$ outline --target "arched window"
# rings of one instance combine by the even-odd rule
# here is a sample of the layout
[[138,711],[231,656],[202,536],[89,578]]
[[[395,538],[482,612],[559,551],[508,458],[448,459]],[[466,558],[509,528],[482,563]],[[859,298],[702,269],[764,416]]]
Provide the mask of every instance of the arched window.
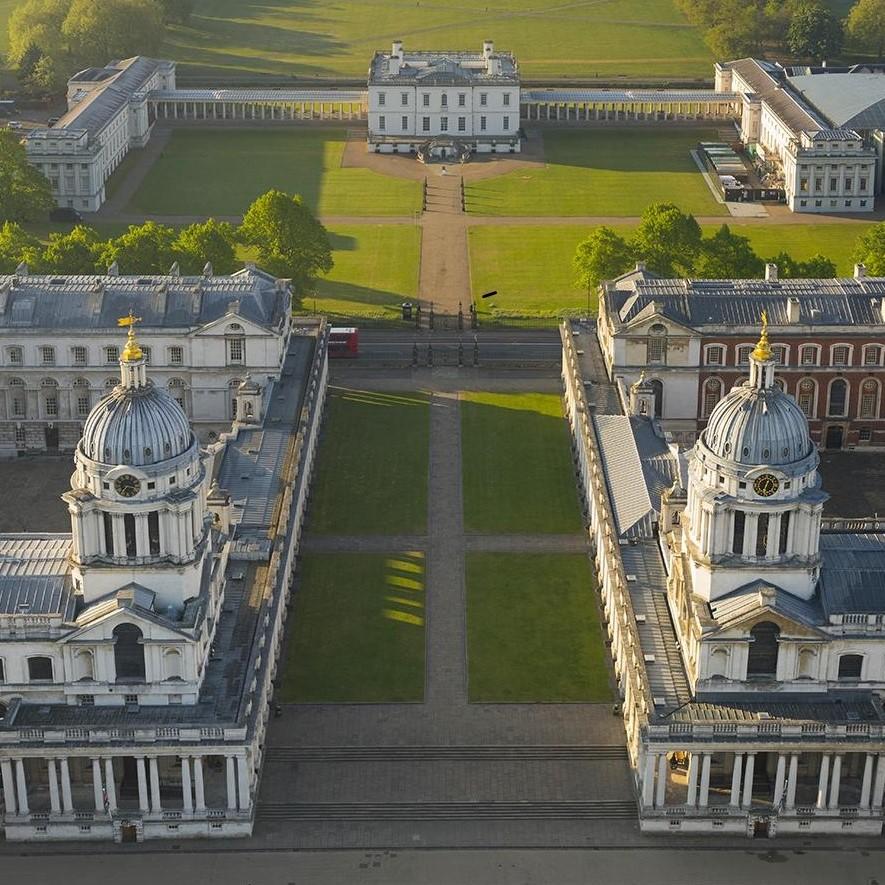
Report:
[[813,345],[805,345],[801,347],[800,354],[800,362],[802,366],[818,366],[820,349],[819,346]]
[[744,551],[745,532],[746,522],[746,515],[744,511],[738,510],[734,512],[732,550],[733,554],[742,555]]
[[242,383],[242,379],[234,378],[229,381],[230,419],[237,419],[237,392],[239,387]]
[[721,397],[722,393],[722,381],[718,378],[710,378],[705,382],[703,391],[702,414],[702,418],[708,418]]
[[847,654],[839,657],[838,676],[838,680],[859,680],[861,676],[863,660],[863,656],[856,654]]
[[88,416],[91,407],[90,390],[90,386],[88,380],[81,378],[76,378],[72,385],[74,394],[76,413],[80,416]]
[[173,378],[168,382],[169,394],[178,403],[182,410],[186,412],[185,396],[186,384],[181,378]]
[[817,661],[817,655],[814,649],[807,648],[803,648],[799,650],[798,661],[798,667],[797,678],[804,679],[812,679],[816,677]]
[[845,416],[848,398],[848,384],[846,380],[838,377],[831,382],[829,392],[829,401],[827,414],[831,416]]
[[647,340],[647,363],[663,363],[666,359],[667,331],[664,325],[657,323],[650,327]]
[[807,418],[812,418],[815,416],[816,382],[810,378],[805,378],[800,381],[797,389],[798,393],[797,398],[798,405]]
[[182,657],[181,652],[177,649],[167,649],[164,653],[163,657],[164,669],[164,680],[182,680]]
[[26,393],[25,384],[23,380],[19,378],[11,378],[8,383],[10,390],[10,416],[16,418],[23,418],[27,417]]
[[865,345],[863,352],[863,364],[866,366],[877,366],[881,365],[881,360],[882,348],[878,345]]
[[757,516],[756,539],[756,557],[764,557],[767,555],[768,543],[768,537],[770,521],[770,517],[768,513],[761,513]]
[[145,682],[145,665],[143,639],[142,631],[135,624],[120,624],[113,630],[114,642],[114,657],[117,682],[128,681]]
[[36,656],[28,658],[28,673],[29,681],[35,682],[39,681],[44,682],[49,682],[53,681],[53,672],[52,659],[44,656]]
[[663,395],[663,384],[659,379],[654,379],[649,382],[654,393],[655,417],[662,417]]
[[727,648],[719,647],[712,650],[709,657],[709,668],[710,678],[715,679],[722,679],[727,678],[728,670],[729,653]]
[[105,393],[109,392],[120,383],[120,379],[118,378],[111,377],[106,379],[104,383]]
[[95,679],[94,658],[93,653],[89,650],[84,649],[74,653],[74,680],[82,680],[91,681]]
[[776,624],[769,622],[760,622],[753,627],[750,632],[751,641],[749,647],[747,670],[748,677],[775,677],[777,671],[779,628]]
[[245,339],[243,327],[238,323],[230,323],[225,330],[225,335],[227,351],[227,360],[229,365],[241,365],[245,363]]
[[52,418],[57,417],[59,412],[58,403],[58,384],[54,379],[46,378],[41,381],[41,393],[44,417]]
[[783,378],[779,377],[774,377],[774,386],[781,391],[784,392],[786,391],[786,386]]
[[879,384],[874,378],[867,378],[862,382],[859,415],[863,418],[878,418],[879,412]]

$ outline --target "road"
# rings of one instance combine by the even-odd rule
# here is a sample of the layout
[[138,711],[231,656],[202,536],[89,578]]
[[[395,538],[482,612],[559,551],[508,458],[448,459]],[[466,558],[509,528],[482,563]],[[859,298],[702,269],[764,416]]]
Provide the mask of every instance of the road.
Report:
[[199,853],[169,852],[165,854],[115,851],[110,858],[100,848],[90,855],[3,858],[3,880],[18,885],[38,885],[61,880],[67,885],[92,885],[110,876],[129,885],[153,885],[160,880],[175,885],[333,885],[352,882],[385,885],[614,885],[812,885],[878,885],[885,882],[885,853],[851,850],[791,852],[748,850],[724,851],[710,845],[709,849],[593,850],[374,851]]

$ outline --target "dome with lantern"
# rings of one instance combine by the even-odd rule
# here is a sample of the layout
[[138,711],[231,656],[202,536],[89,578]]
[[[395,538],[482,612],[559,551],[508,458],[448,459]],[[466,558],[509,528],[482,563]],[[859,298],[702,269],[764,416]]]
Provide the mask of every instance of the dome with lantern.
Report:
[[700,441],[717,458],[747,467],[760,465],[781,466],[802,461],[815,451],[810,435],[807,418],[795,400],[774,383],[775,364],[768,339],[767,324],[764,319],[761,338],[750,356],[750,378],[731,389],[714,407]]
[[129,327],[127,342],[121,357],[121,382],[97,403],[87,418],[79,446],[82,456],[105,464],[143,467],[174,458],[187,452],[193,444],[194,438],[188,419],[178,402],[147,378],[144,354],[135,337],[134,324],[137,320],[131,316],[120,321]]

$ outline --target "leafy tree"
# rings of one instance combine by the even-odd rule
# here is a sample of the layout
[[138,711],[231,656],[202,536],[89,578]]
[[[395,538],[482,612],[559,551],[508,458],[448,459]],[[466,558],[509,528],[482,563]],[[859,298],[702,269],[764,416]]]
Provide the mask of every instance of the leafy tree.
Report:
[[633,255],[629,244],[610,227],[602,226],[597,228],[583,241],[578,245],[573,262],[577,277],[577,283],[589,293],[604,280],[611,279],[628,270],[633,263]]
[[177,257],[175,251],[176,232],[173,228],[150,221],[139,226],[133,225],[122,235],[105,243],[99,253],[100,266],[107,267],[116,262],[122,273],[166,273]]
[[41,54],[56,58],[66,55],[67,49],[62,33],[62,25],[71,5],[71,0],[27,0],[15,8],[9,18],[8,29],[9,42],[8,59],[11,65],[17,68],[26,68],[29,54],[36,48]]
[[0,220],[25,221],[37,220],[55,205],[48,180],[33,166],[29,163],[19,137],[11,130],[0,130]]
[[308,287],[318,272],[326,273],[334,266],[327,231],[303,202],[301,196],[287,194],[278,190],[271,190],[256,199],[246,212],[239,233],[242,241],[257,248],[262,262],[271,272],[291,278],[297,287],[302,290]]
[[27,82],[30,78],[38,61],[43,57],[43,52],[40,47],[34,43],[30,43],[24,50],[21,57],[18,61],[18,65],[17,76],[20,82]]
[[846,22],[847,33],[852,43],[857,47],[874,53],[878,59],[882,60],[885,47],[885,0],[860,0],[852,7]]
[[19,224],[7,221],[0,226],[0,273],[12,273],[23,260],[34,267],[38,262],[40,251],[40,244],[37,239],[23,230]]
[[864,264],[869,274],[876,276],[885,276],[885,222],[881,222],[869,228],[859,236],[856,242],[853,257],[856,262]]
[[748,238],[732,233],[727,225],[723,224],[715,234],[702,240],[700,250],[694,263],[694,275],[701,278],[717,279],[738,278],[752,278],[760,275],[762,268],[762,262],[753,249]]
[[835,278],[837,274],[837,269],[835,263],[830,259],[820,253],[816,253],[806,261],[801,261],[797,262],[797,269],[799,272],[795,275],[800,278],[819,279]]
[[103,64],[113,58],[124,58],[138,54],[151,55],[158,51],[164,35],[164,28],[161,7],[153,0],[103,0],[99,3],[94,0],[73,0],[61,28],[61,34],[69,43],[72,55],[81,64]]
[[50,233],[48,244],[43,251],[41,265],[46,272],[55,272],[75,274],[93,274],[99,265],[98,260],[105,244],[101,241],[97,232],[92,228],[79,224],[67,233]]
[[663,275],[674,275],[686,276],[690,274],[701,245],[701,230],[693,216],[682,212],[673,203],[656,203],[650,205],[644,212],[633,242],[633,251],[637,258],[645,261],[651,269]]
[[61,87],[62,81],[56,64],[50,56],[42,55],[35,65],[31,74],[26,83],[31,90],[40,93],[45,93],[54,91]]
[[843,33],[841,22],[824,7],[815,3],[810,3],[799,8],[791,18],[787,34],[787,46],[791,53],[804,57],[825,58],[839,53],[842,47]]
[[236,232],[233,226],[226,222],[219,222],[211,218],[204,222],[193,224],[181,230],[174,244],[175,249],[182,272],[186,274],[199,274],[207,262],[211,262],[214,273],[223,274],[231,273],[236,265],[235,247]]
[[162,11],[164,22],[171,23],[186,24],[189,20],[193,11],[194,4],[194,0],[158,0]]

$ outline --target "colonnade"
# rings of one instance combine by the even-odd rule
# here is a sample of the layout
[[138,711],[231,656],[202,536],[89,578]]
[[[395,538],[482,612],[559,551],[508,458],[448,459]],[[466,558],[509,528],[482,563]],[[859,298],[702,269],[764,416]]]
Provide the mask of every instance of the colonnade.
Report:
[[269,98],[265,100],[241,99],[209,100],[173,99],[151,99],[157,118],[171,120],[208,120],[294,121],[313,120],[363,120],[367,118],[367,107],[364,101],[334,100],[319,101],[310,99],[289,101]]
[[732,101],[718,99],[704,100],[672,100],[664,101],[642,100],[602,101],[546,101],[540,98],[522,102],[522,119],[529,121],[550,121],[573,122],[610,121],[614,122],[637,121],[663,121],[713,119],[721,120],[738,118],[739,114],[737,105]]
[[[706,751],[688,753],[688,766],[684,802],[668,802],[667,787],[671,784],[670,763],[672,751],[658,751],[646,752],[641,772],[641,801],[646,810],[682,807],[689,810],[704,809],[710,805],[711,765],[714,753]],[[798,748],[778,751],[773,787],[770,796],[762,798],[754,797],[753,789],[758,753],[751,750],[734,752],[728,806],[735,810],[748,809],[755,805],[767,805],[787,813],[796,812],[800,759],[804,751]],[[863,764],[858,801],[844,806],[840,801],[843,778],[843,761],[847,752],[832,751],[821,754],[815,801],[813,805],[815,812],[840,812],[845,806],[862,811],[881,812],[885,800],[885,753],[863,752]],[[806,805],[801,809],[805,814],[812,809]]]
[[[209,754],[192,753],[180,756],[182,803],[181,810],[164,808],[161,795],[160,759],[168,757],[151,754],[134,754],[138,789],[138,812],[143,815],[172,816],[206,816],[209,812],[206,799],[204,760]],[[27,774],[24,757],[0,758],[0,778],[7,817],[28,817],[32,812]],[[46,758],[50,816],[92,814],[93,808],[75,808],[68,756]],[[252,805],[249,765],[246,752],[224,754],[225,764],[226,803],[223,809],[211,809],[231,814],[250,812]],[[114,763],[115,756],[91,756],[91,782],[95,814],[113,816],[119,809]],[[133,812],[126,810],[129,817]]]

